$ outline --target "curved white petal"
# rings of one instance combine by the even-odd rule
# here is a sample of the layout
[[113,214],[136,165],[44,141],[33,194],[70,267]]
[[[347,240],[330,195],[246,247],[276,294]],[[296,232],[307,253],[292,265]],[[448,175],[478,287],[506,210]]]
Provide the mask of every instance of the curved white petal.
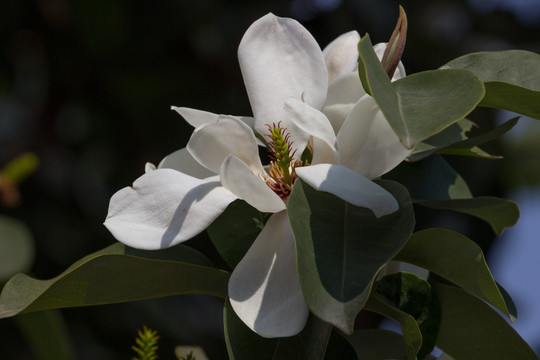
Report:
[[283,337],[296,335],[304,328],[309,312],[302,294],[297,273],[294,242],[286,211],[283,211],[272,215],[259,235],[244,257],[234,270],[229,281],[229,296],[233,309],[243,322],[254,331],[263,337]]
[[345,121],[354,106],[359,99],[366,94],[366,93],[362,85],[357,71],[346,73],[333,80],[329,85],[328,96],[325,106],[322,111],[329,119],[334,129],[335,133],[338,133],[342,125]]
[[220,178],[223,185],[234,194],[262,212],[277,212],[285,209],[286,207],[284,203],[278,195],[268,187],[262,178],[262,173],[253,173],[248,166],[242,160],[231,154],[224,161],[221,168]]
[[331,147],[327,142],[320,139],[316,137],[312,137],[312,142],[313,155],[311,165],[322,164],[322,163],[331,164],[340,164],[339,154],[334,147]]
[[149,173],[148,172],[156,170],[156,166],[152,163],[148,162],[145,165],[145,173]]
[[218,119],[219,115],[210,112],[189,108],[185,107],[181,107],[171,106],[171,110],[175,111],[179,114],[192,126],[196,128],[204,124],[215,123]]
[[349,115],[353,108],[356,102],[348,104],[335,104],[324,107],[322,111],[327,117],[330,122],[331,123],[335,133],[337,134],[341,128],[346,119]]
[[377,184],[357,173],[341,165],[320,164],[316,165],[297,168],[296,172],[300,178],[316,190],[328,192],[358,207],[363,207],[371,209],[377,218],[390,214],[398,210],[399,206],[396,199],[388,192]]
[[341,75],[329,84],[328,94],[325,106],[336,104],[345,104],[356,103],[360,98],[366,94],[361,83],[358,72],[354,71]]
[[[401,78],[406,76],[406,73],[403,65],[401,61],[400,61],[392,78],[391,81],[395,81]],[[382,58],[386,49],[387,43],[379,43],[375,45],[374,44],[373,48],[379,59],[380,60],[382,60]]]
[[365,176],[370,179],[377,177],[391,170],[407,157],[413,151],[404,147],[375,102],[368,94],[359,100],[342,126],[337,136],[338,150],[342,164]]
[[328,78],[329,82],[343,74],[354,71],[355,67],[357,66],[359,54],[357,49],[358,43],[360,40],[360,36],[357,31],[351,31],[341,35],[326,46],[323,51],[328,71]]
[[182,148],[172,153],[167,156],[159,163],[158,168],[167,168],[176,170],[188,175],[201,179],[207,178],[215,175],[217,175],[201,165],[194,159],[186,148]]
[[283,105],[286,99],[290,97],[300,98],[308,104],[318,109],[323,107],[327,94],[328,78],[326,66],[322,52],[319,46],[313,37],[303,26],[293,19],[281,18],[272,14],[268,14],[253,23],[246,32],[241,41],[238,51],[239,62],[255,119],[255,130],[261,134],[266,132],[266,124],[276,123],[284,119]]
[[146,174],[137,179],[132,186],[122,189],[113,195],[110,201],[108,214],[104,224],[118,241],[135,248],[152,250],[170,247],[192,238],[207,228],[226,208],[237,197],[220,185],[219,181],[205,180],[200,180],[171,169],[157,169]]
[[[324,114],[318,110],[295,98],[288,98],[285,104],[285,108],[289,121],[293,122],[301,131],[306,136],[305,141],[297,152],[301,154],[305,147],[310,136],[316,137],[326,142],[330,148],[335,149],[336,139],[333,128],[330,122]],[[293,137],[292,139],[294,143],[297,140]],[[296,144],[292,143],[294,147]]]
[[247,125],[235,117],[220,115],[216,123],[206,124],[195,129],[187,145],[187,149],[196,161],[208,169],[215,173],[219,173],[222,162],[229,154],[234,154],[248,165],[254,172],[259,173],[264,171],[258,154],[258,145],[252,129]]

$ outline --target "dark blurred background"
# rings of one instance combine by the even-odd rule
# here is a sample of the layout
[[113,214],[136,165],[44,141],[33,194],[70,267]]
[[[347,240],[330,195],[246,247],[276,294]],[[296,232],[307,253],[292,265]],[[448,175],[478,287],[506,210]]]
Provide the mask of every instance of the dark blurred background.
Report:
[[[2,209],[2,214],[20,219],[30,227],[36,246],[36,257],[30,273],[40,279],[53,278],[79,258],[112,244],[115,240],[102,225],[110,196],[142,174],[146,162],[158,163],[166,154],[185,146],[192,130],[180,116],[170,110],[171,105],[191,107],[218,113],[250,115],[251,111],[236,58],[236,50],[242,35],[251,23],[268,12],[295,18],[303,23],[323,47],[340,34],[354,29],[370,35],[374,43],[388,40],[397,18],[399,2],[404,6],[409,18],[408,41],[403,60],[408,73],[437,68],[457,56],[476,51],[518,48],[540,53],[540,3],[536,0],[403,0],[287,0],[262,1],[244,0],[159,1],[137,0],[5,0],[0,3],[0,167],[23,152],[33,151],[40,160],[39,170],[21,185],[22,202],[20,207]],[[182,296],[135,303],[62,310],[77,359],[125,359],[133,355],[130,349],[137,330],[146,325],[161,332],[160,359],[172,359],[174,345],[202,345],[213,360],[226,357],[221,325],[221,300],[204,296]],[[491,143],[484,149],[507,157],[501,161],[447,158],[469,183],[474,195],[505,195],[518,188],[534,185],[538,176],[538,137],[524,141],[518,137],[505,143]],[[36,359],[12,319],[0,320],[2,339],[0,359]],[[488,251],[494,235],[486,224],[450,214],[437,214],[438,218],[470,236]],[[512,115],[483,109],[470,116],[486,131],[499,119],[509,119]],[[522,169],[527,176],[511,176]]]

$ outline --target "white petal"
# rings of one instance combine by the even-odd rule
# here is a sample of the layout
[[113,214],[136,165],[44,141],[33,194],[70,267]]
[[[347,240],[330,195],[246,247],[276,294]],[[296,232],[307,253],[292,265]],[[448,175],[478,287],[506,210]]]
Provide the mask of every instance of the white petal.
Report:
[[[183,107],[179,107],[171,106],[171,110],[173,110],[180,114],[189,124],[195,128],[205,124],[213,123],[217,122],[220,115],[200,110],[189,108]],[[240,120],[253,129],[254,127],[254,118],[245,116],[236,116],[228,115],[228,116],[236,118]]]
[[244,257],[232,273],[229,282],[229,296],[233,309],[246,325],[261,336],[268,337],[283,337],[296,335],[304,328],[309,312],[301,291],[296,266],[295,250],[292,231],[289,224],[286,210],[272,215],[259,235]]
[[390,214],[398,210],[399,206],[395,198],[388,192],[377,184],[357,173],[341,165],[320,164],[316,165],[297,168],[296,172],[300,178],[316,190],[328,192],[358,207],[363,207],[371,209],[377,218]]
[[[316,137],[326,142],[330,148],[335,149],[336,140],[334,131],[331,124],[327,118],[323,113],[299,100],[294,98],[288,98],[285,104],[285,109],[291,122],[302,131],[302,133],[308,135],[301,149],[299,149],[300,155],[304,149],[310,136]],[[292,138],[293,142],[298,141],[294,138]],[[294,147],[297,144],[293,144]]]
[[[392,78],[391,81],[395,81],[401,78],[406,76],[406,73],[403,65],[401,61],[400,61]],[[380,60],[382,60],[382,58],[386,49],[387,43],[379,43],[375,45],[374,44],[373,48],[379,59]]]
[[350,31],[340,36],[327,45],[323,51],[328,71],[328,80],[331,81],[341,75],[353,71],[357,65],[359,56],[357,48],[360,37],[357,31]]
[[345,104],[356,103],[360,98],[366,94],[361,83],[358,72],[354,71],[342,75],[330,83],[328,93],[327,101],[325,106],[336,104]]
[[348,104],[337,104],[325,106],[322,111],[327,117],[332,125],[335,133],[337,134],[341,128],[346,119],[354,107],[356,103],[352,103]]
[[328,118],[332,124],[335,133],[338,133],[342,125],[345,121],[353,107],[360,98],[366,94],[365,90],[363,88],[357,71],[353,71],[342,75],[332,81],[329,86],[327,101],[325,106],[322,111]]
[[285,119],[283,107],[285,100],[290,97],[299,98],[319,110],[323,107],[327,94],[328,78],[327,71],[322,51],[313,37],[303,26],[293,19],[275,17],[273,14],[268,14],[252,24],[246,32],[241,41],[238,51],[239,62],[255,119],[255,130],[262,134],[266,132],[266,124],[276,123]]
[[145,165],[145,173],[149,173],[148,172],[156,170],[156,166],[153,164],[149,162],[148,161]]
[[196,128],[204,124],[213,123],[217,121],[219,115],[204,111],[185,107],[179,107],[171,106],[171,110],[175,111],[179,114],[192,126]]
[[335,148],[328,145],[328,143],[318,138],[312,138],[312,142],[313,156],[311,164],[313,165],[325,163],[328,164],[339,164],[340,162],[339,155]]
[[269,188],[261,177],[262,173],[258,173],[254,174],[244,162],[232,154],[225,159],[222,166],[220,175],[222,184],[234,194],[262,212],[277,212],[285,209],[286,207],[284,203],[281,199],[274,191]]
[[173,169],[188,175],[201,179],[207,178],[216,175],[216,174],[210,171],[201,165],[194,159],[186,148],[183,148],[172,153],[167,156],[159,163],[158,168],[166,168]]
[[377,177],[391,170],[407,157],[413,151],[404,147],[375,102],[368,94],[358,101],[340,130],[337,137],[338,150],[342,164],[354,170],[370,179]]
[[234,154],[248,165],[254,172],[259,173],[264,171],[258,154],[258,145],[252,129],[244,123],[236,118],[229,116],[220,115],[217,123],[206,124],[195,129],[187,145],[187,149],[196,161],[208,169],[215,173],[219,173],[222,162],[229,154]]
[[132,187],[127,187],[114,194],[111,199],[105,225],[117,240],[129,246],[141,249],[160,249],[169,247],[190,239],[204,230],[224,211],[229,204],[237,198],[217,181],[205,180],[200,180],[171,169],[157,169],[142,176],[135,181]]

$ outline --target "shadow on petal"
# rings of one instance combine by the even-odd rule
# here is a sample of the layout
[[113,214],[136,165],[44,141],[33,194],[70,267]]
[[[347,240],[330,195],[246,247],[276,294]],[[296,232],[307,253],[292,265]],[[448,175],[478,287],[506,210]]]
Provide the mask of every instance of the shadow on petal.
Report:
[[229,284],[229,295],[232,307],[245,324],[260,335],[266,337],[277,337],[292,336],[298,333],[303,329],[309,313],[300,286],[296,269],[296,261],[294,243],[286,211],[282,211],[273,215],[268,221],[265,227],[245,256],[232,273]]
[[[196,216],[201,216],[208,217],[211,213],[215,214],[214,219],[218,217],[222,211],[214,211],[210,210],[211,207],[218,208],[212,204],[214,199],[226,190],[221,185],[220,181],[212,181],[197,186],[188,191],[184,196],[173,215],[168,226],[161,239],[161,247],[166,248],[172,246],[173,242],[179,235],[185,222],[191,220]],[[196,215],[189,217],[190,212],[198,202],[201,206],[195,209]],[[231,197],[231,202],[235,198]]]

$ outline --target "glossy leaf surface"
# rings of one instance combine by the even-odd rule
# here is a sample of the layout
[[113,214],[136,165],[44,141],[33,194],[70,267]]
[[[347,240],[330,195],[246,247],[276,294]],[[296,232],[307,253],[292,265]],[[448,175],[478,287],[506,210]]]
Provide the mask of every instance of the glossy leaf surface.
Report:
[[437,342],[437,346],[455,359],[472,360],[480,359],[501,360],[513,359],[528,360],[538,359],[537,355],[509,324],[488,305],[482,301],[458,288],[436,282],[433,287],[438,296],[442,312],[442,319]]
[[472,195],[464,179],[439,155],[434,155],[420,161],[412,163],[407,162],[403,162],[390,172],[384,175],[383,178],[396,181],[405,186],[409,192],[412,200],[427,200],[471,198]]
[[445,69],[465,69],[473,71],[485,84],[486,94],[479,106],[498,108],[519,113],[540,120],[540,55],[525,50],[506,50],[508,51],[482,52],[468,54],[453,60],[444,66]]
[[405,246],[396,256],[395,260],[403,261],[429,270],[441,277],[458,285],[470,293],[484,300],[509,316],[511,314],[501,293],[489,270],[482,251],[476,243],[462,234],[446,229],[433,228],[420,231],[413,234]]
[[377,182],[393,195],[399,203],[400,209],[394,213],[377,219],[370,210],[354,206],[328,193],[316,191],[298,179],[288,202],[288,212],[296,243],[299,278],[307,304],[316,316],[334,325],[344,332],[350,334],[353,330],[354,319],[367,300],[374,279],[379,270],[398,252],[408,239],[414,226],[414,216],[407,190],[398,184],[390,181]]
[[174,295],[195,293],[226,297],[229,273],[211,267],[208,260],[201,254],[190,248],[182,245],[159,251],[145,251],[128,248],[118,243],[85,257],[75,263],[60,275],[50,280],[38,280],[23,274],[18,274],[10,279],[0,294],[0,318],[12,316],[21,313],[58,308],[88,306],[139,300]]
[[471,71],[454,69],[426,71],[410,75],[391,83],[373,49],[369,36],[367,35],[358,43],[359,55],[359,73],[363,86],[367,93],[371,94],[403,144],[408,148],[414,148],[417,144],[439,132],[454,123],[462,119],[475,108],[484,96],[484,85]]
[[500,235],[505,228],[512,226],[518,221],[520,213],[518,205],[514,201],[493,197],[475,197],[477,198],[465,199],[435,200],[428,200],[414,201],[418,204],[432,209],[451,210],[459,212],[479,218],[487,222],[492,228],[496,235]]

